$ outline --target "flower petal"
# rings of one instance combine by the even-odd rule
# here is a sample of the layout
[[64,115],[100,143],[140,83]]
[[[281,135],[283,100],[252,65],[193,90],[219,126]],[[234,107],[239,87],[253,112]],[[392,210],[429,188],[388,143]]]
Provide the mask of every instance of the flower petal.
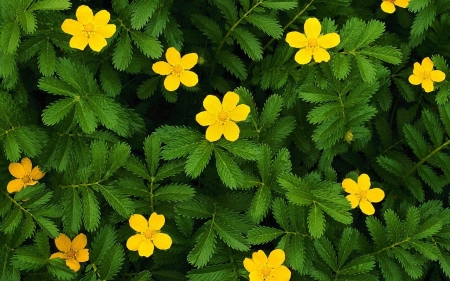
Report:
[[394,3],[393,3],[390,1],[388,1],[384,0],[381,4],[381,8],[385,13],[389,13],[390,14],[394,13],[396,9]]
[[428,57],[427,57],[422,60],[422,66],[424,70],[425,71],[429,72],[433,70],[434,64],[430,58]]
[[191,71],[182,71],[180,75],[180,80],[183,85],[187,87],[192,87],[194,86],[199,82],[197,74]]
[[375,203],[379,202],[383,200],[385,196],[385,194],[383,190],[379,188],[372,188],[367,191],[367,200],[373,203]]
[[217,122],[211,125],[207,128],[205,136],[208,141],[212,142],[216,141],[220,139],[224,131],[224,126],[219,122]]
[[446,77],[445,73],[439,70],[433,70],[432,72],[431,70],[430,76],[431,80],[435,82],[441,82],[446,79],[444,78]]
[[330,54],[324,49],[320,47],[316,47],[313,52],[314,61],[318,63],[323,62],[321,61],[328,62],[330,59]]
[[406,8],[408,5],[410,1],[411,0],[395,0],[394,3],[397,6],[402,8]]
[[72,249],[75,251],[79,251],[85,248],[87,244],[87,238],[85,234],[81,233],[80,232],[72,241]]
[[216,96],[212,95],[207,95],[203,102],[203,105],[206,110],[207,111],[211,114],[216,115],[218,114],[218,112],[222,111],[222,105],[220,101]]
[[305,21],[304,25],[304,29],[306,37],[309,39],[316,39],[319,37],[321,30],[321,25],[318,19],[313,17],[314,18],[309,18]]
[[250,272],[254,271],[259,270],[259,266],[251,259],[249,258],[245,258],[243,262],[243,264],[245,268],[248,272]]
[[369,215],[373,215],[375,212],[375,210],[373,206],[369,201],[365,200],[361,200],[361,202],[359,204],[361,210],[364,214]]
[[163,227],[165,223],[165,218],[163,214],[159,215],[155,212],[154,212],[150,215],[149,220],[149,229],[158,230],[159,230]]
[[171,74],[167,76],[164,81],[164,87],[169,91],[174,91],[178,89],[180,84],[180,79],[177,75]]
[[422,87],[426,93],[430,92],[434,90],[434,86],[432,80],[429,78],[427,78],[423,80],[422,85]]
[[38,166],[34,167],[31,171],[30,176],[33,180],[39,180],[45,176],[45,173],[44,173],[40,170]]
[[141,243],[145,241],[145,240],[144,236],[140,234],[136,234],[128,238],[128,239],[126,243],[126,247],[131,251],[136,251],[138,250]]
[[408,81],[413,85],[418,85],[422,83],[424,79],[422,78],[424,77],[414,74],[413,74],[409,76]]
[[262,250],[258,250],[258,251],[253,253],[252,256],[253,261],[258,265],[263,265],[267,263],[268,261],[268,259],[266,255]]
[[289,44],[290,47],[299,48],[303,48],[307,46],[308,44],[308,40],[305,34],[296,31],[292,31],[292,32],[287,33],[285,41]]
[[259,272],[261,271],[253,271],[251,272],[250,272],[249,276],[249,280],[252,281],[264,281],[263,275]]
[[295,61],[300,64],[302,65],[307,64],[311,61],[312,57],[312,50],[308,48],[303,48],[298,51],[295,56]]
[[217,121],[217,116],[213,115],[206,111],[205,111],[198,113],[196,116],[196,121],[202,126],[207,126],[211,125]]
[[236,108],[236,106],[239,101],[239,95],[235,94],[237,93],[231,92],[230,91],[226,93],[223,99],[222,104],[223,111],[229,112]]
[[95,33],[92,33],[88,40],[90,48],[94,51],[99,52],[100,52],[102,48],[104,48],[107,44],[107,42],[104,37],[99,34]]
[[80,269],[80,264],[77,260],[73,259],[66,259],[66,264],[68,267],[76,272]]
[[229,116],[231,120],[236,121],[242,121],[246,120],[250,112],[250,107],[244,104],[240,104],[234,109],[228,113],[228,117]]
[[170,236],[167,234],[163,233],[159,233],[152,236],[152,241],[155,247],[161,250],[166,250],[170,248],[172,244],[172,240]]
[[94,18],[92,10],[89,7],[85,5],[81,5],[77,10],[76,12],[76,16],[79,22],[84,25],[85,24],[92,22]]
[[16,179],[9,181],[9,182],[7,186],[7,190],[9,193],[18,192],[25,186],[26,186],[21,179]]
[[173,71],[173,67],[169,64],[168,63],[163,61],[161,61],[154,63],[152,66],[152,70],[156,73],[162,75],[168,75],[172,73]]
[[424,69],[420,63],[416,62],[414,63],[413,74],[420,76],[422,76],[424,72]]
[[129,224],[132,229],[138,232],[145,232],[148,228],[148,221],[142,215],[138,214],[133,214],[130,218],[129,220]]
[[79,22],[75,20],[71,19],[66,19],[63,23],[61,27],[63,31],[63,32],[67,33],[71,35],[78,35],[84,30],[84,26]]
[[105,38],[109,38],[113,36],[116,31],[116,25],[112,24],[108,24],[95,30],[95,32],[99,34]]
[[71,249],[71,245],[72,245],[71,241],[65,234],[61,233],[55,240],[55,244],[58,250],[65,253],[69,251]]
[[323,48],[332,48],[337,46],[340,42],[340,36],[336,33],[330,33],[319,37],[317,40],[318,45]]
[[153,243],[147,240],[141,243],[140,244],[138,249],[138,253],[141,257],[142,256],[148,257],[153,254],[154,251],[154,247]]
[[342,183],[342,187],[344,188],[345,192],[352,194],[356,194],[360,192],[358,185],[354,180],[350,178],[345,178]]
[[49,258],[49,259],[58,258],[65,259],[67,258],[66,254],[65,254],[61,252],[55,252],[57,253],[53,253]]
[[278,281],[289,281],[291,277],[291,271],[285,266],[281,266],[273,269],[272,274],[276,279]]
[[12,176],[14,176],[16,178],[22,178],[26,176],[26,173],[24,168],[22,164],[14,162],[12,164],[11,162],[8,168]]
[[188,70],[195,66],[197,64],[198,60],[198,55],[195,53],[191,53],[184,55],[181,59],[181,63],[180,63],[183,69]]
[[168,48],[165,55],[166,57],[167,62],[173,66],[180,64],[181,60],[181,56],[179,52],[173,47],[169,47],[171,48]]
[[276,268],[280,267],[283,263],[285,259],[285,254],[283,250],[281,249],[275,249],[269,254],[268,261],[272,268]]
[[358,185],[360,190],[365,191],[369,190],[371,184],[370,181],[370,177],[366,174],[361,174],[358,178]]
[[232,121],[228,121],[224,123],[223,128],[224,128],[223,132],[225,139],[227,139],[229,141],[236,141],[239,137],[240,130],[236,123]]
[[354,194],[351,194],[346,196],[346,199],[350,202],[351,206],[352,209],[356,208],[360,203],[360,197],[359,199],[358,195]]
[[110,13],[106,10],[102,10],[98,12],[97,12],[94,17],[93,20],[93,25],[96,27],[103,27],[107,25],[110,19]]
[[87,45],[89,40],[87,36],[82,33],[79,33],[81,34],[72,37],[69,43],[70,47],[73,48],[81,50],[84,50]]
[[85,262],[89,260],[89,250],[87,249],[81,249],[83,250],[79,250],[76,256],[77,261],[81,262]]

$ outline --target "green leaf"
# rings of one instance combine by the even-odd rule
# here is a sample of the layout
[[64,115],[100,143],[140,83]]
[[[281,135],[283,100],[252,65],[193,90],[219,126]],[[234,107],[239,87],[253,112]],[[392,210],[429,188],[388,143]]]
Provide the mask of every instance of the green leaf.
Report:
[[138,88],[137,95],[140,99],[146,99],[152,96],[156,90],[159,85],[161,80],[160,77],[153,77],[155,78],[151,78],[142,83]]
[[373,256],[369,255],[365,255],[356,258],[352,260],[339,270],[340,274],[348,275],[365,273],[370,271],[371,270],[372,270],[375,265],[375,261]]
[[35,220],[41,228],[45,232],[52,238],[54,238],[58,236],[59,235],[59,231],[54,222],[46,218],[36,215],[34,217]]
[[39,54],[38,64],[40,72],[45,76],[48,76],[53,75],[56,69],[57,61],[56,57],[56,53],[53,46],[48,39],[46,41],[41,50]]
[[83,218],[85,227],[87,231],[92,231],[96,230],[99,224],[100,220],[100,208],[99,204],[95,195],[91,189],[87,187],[80,187],[79,189],[82,195]]
[[[234,267],[230,263],[226,264],[214,265],[188,271],[187,277],[189,278],[189,281],[207,281],[214,280],[229,281],[234,280],[232,276],[236,276],[233,271]],[[183,278],[178,280],[184,280]]]
[[145,270],[141,272],[134,277],[131,281],[150,281],[151,279],[151,274],[146,270]]
[[195,189],[193,189],[190,185],[184,184],[178,184],[174,183],[174,184],[169,185],[158,188],[154,193],[154,195],[153,199],[157,201],[186,201],[192,198],[195,194]]
[[76,91],[71,87],[64,82],[60,80],[53,77],[44,77],[39,80],[39,82],[38,87],[42,90],[49,93],[59,95],[63,95],[69,97],[77,97]]
[[330,241],[325,237],[321,237],[321,238],[314,241],[314,246],[318,254],[333,271],[337,271],[338,266],[337,264],[337,260],[336,253]]
[[272,9],[279,10],[290,10],[296,8],[298,4],[296,1],[283,1],[271,2],[265,1],[261,3],[261,6]]
[[84,133],[93,133],[97,127],[97,121],[94,115],[94,113],[85,101],[79,100],[76,104],[75,110],[75,114],[77,118],[79,124]]
[[22,210],[18,207],[14,207],[12,210],[4,220],[2,220],[1,230],[6,234],[12,233],[19,225],[22,219],[22,214],[23,216]]
[[362,78],[365,82],[370,83],[374,81],[375,79],[375,75],[376,71],[374,66],[372,62],[364,56],[358,55],[355,56],[357,63],[358,67]]
[[[402,54],[399,49],[396,48],[391,46],[374,46],[360,51],[361,54],[376,58],[383,61],[396,65],[400,63],[401,62]],[[359,62],[358,65],[359,67]]]
[[325,220],[323,214],[323,213],[320,208],[316,205],[312,205],[308,217],[308,228],[311,235],[315,238],[319,238],[323,235],[325,228]]
[[427,146],[427,144],[422,134],[414,127],[412,125],[406,124],[403,128],[403,132],[409,145],[412,149],[415,155],[420,159],[424,158],[428,153]]
[[213,20],[208,17],[205,16],[200,14],[195,14],[191,16],[192,23],[204,34],[214,43],[219,44],[223,37],[222,30],[218,24]]
[[238,21],[238,12],[235,5],[234,0],[215,0],[213,3],[219,8],[221,12],[224,16],[228,23],[232,25],[236,22]]
[[278,118],[282,108],[283,104],[283,99],[281,96],[277,95],[272,95],[267,99],[263,109],[260,116],[259,123],[259,130],[264,130],[272,126],[276,120]]
[[278,21],[270,17],[254,13],[247,15],[246,20],[265,33],[276,39],[282,38],[281,37],[283,33],[283,30],[281,26]]
[[113,277],[118,273],[121,268],[124,258],[125,255],[123,250],[120,244],[116,244],[111,247],[110,248],[106,253],[107,258],[103,260],[102,264],[98,268],[98,273],[99,273],[103,280],[113,280]]
[[218,148],[214,147],[215,156],[216,160],[216,166],[218,174],[222,181],[227,187],[232,188],[236,188],[243,184],[243,175],[239,167],[225,152]]
[[235,28],[231,34],[236,40],[239,45],[242,49],[252,60],[257,61],[262,59],[262,53],[263,53],[261,44],[257,38],[250,32],[243,28],[238,27],[236,28]]
[[230,52],[225,50],[221,50],[217,55],[216,58],[218,63],[225,67],[228,71],[236,77],[241,80],[245,80],[247,77],[247,70],[242,60],[237,56]]
[[286,202],[281,198],[277,198],[273,201],[272,205],[273,215],[278,224],[284,229],[287,230],[289,227],[287,208]]
[[159,4],[159,0],[136,0],[130,5],[131,13],[131,24],[134,29],[140,29],[146,24],[157,8]]
[[19,26],[18,21],[6,21],[8,22],[4,22],[0,29],[0,46],[2,50],[3,50],[8,54],[13,54],[16,50],[19,45],[20,34],[20,30]]
[[47,270],[51,275],[56,277],[59,280],[71,280],[75,278],[77,276],[75,272],[67,266],[65,260],[60,258],[57,258],[53,259],[48,259],[47,264]]
[[218,145],[224,148],[230,152],[234,155],[242,158],[248,160],[256,160],[258,157],[259,151],[259,147],[254,143],[244,139],[239,139],[233,142],[230,142],[223,139],[222,139],[217,142],[217,146]]
[[144,54],[145,55],[154,59],[159,58],[163,52],[162,46],[160,42],[155,38],[145,33],[136,31],[131,33],[132,38],[134,42]]
[[36,27],[36,20],[32,11],[24,10],[20,10],[22,11],[19,11],[18,15],[20,23],[22,26],[23,30],[27,33],[32,33],[35,31]]
[[331,68],[335,77],[342,80],[343,79],[347,77],[350,72],[351,69],[350,60],[349,56],[339,53],[332,57],[334,58],[330,61],[331,65]]
[[45,108],[42,115],[42,121],[43,121],[45,125],[53,125],[60,122],[74,107],[74,106],[77,102],[77,100],[72,98],[65,98],[52,103]]
[[220,221],[216,221],[214,225],[214,228],[219,237],[230,247],[233,249],[240,251],[247,251],[249,250],[249,246],[246,240],[241,234],[239,231],[232,227],[232,226],[220,223]]
[[214,146],[212,143],[206,140],[203,140],[196,144],[198,145],[189,155],[186,162],[185,171],[188,176],[195,178],[199,176],[209,162]]
[[357,44],[354,48],[356,49],[370,45],[372,43],[378,38],[382,35],[385,29],[385,25],[383,22],[376,20],[370,20],[372,21],[368,22],[360,39]]
[[96,264],[101,264],[103,260],[110,258],[106,255],[109,251],[115,244],[117,239],[116,234],[114,230],[111,226],[107,225],[98,231],[95,237],[91,247],[89,259],[91,263]]
[[272,194],[269,186],[265,185],[261,185],[263,186],[259,187],[252,201],[249,211],[250,218],[251,218],[253,222],[258,223],[267,215],[269,208],[271,204],[272,196]]
[[65,10],[70,8],[71,7],[71,3],[67,0],[42,0],[40,1],[35,3],[28,8],[29,11],[40,10]]
[[126,69],[129,65],[131,61],[132,57],[132,48],[130,36],[129,36],[127,31],[123,30],[122,31],[120,37],[118,40],[116,47],[114,51],[112,61],[115,68],[122,71]]
[[193,265],[197,267],[203,267],[208,263],[212,256],[216,247],[216,234],[213,229],[213,225],[211,225],[211,221],[207,221],[204,225],[199,231],[200,233],[197,237],[195,246],[190,252],[187,257],[188,262]]
[[81,200],[77,189],[73,188],[68,188],[63,191],[62,205],[63,207],[63,215],[62,219],[64,227],[65,233],[72,235],[78,234],[81,227],[82,215],[81,211],[82,209]]
[[257,226],[249,231],[247,235],[248,240],[251,244],[255,245],[264,244],[273,240],[277,238],[281,235],[285,234],[286,233],[282,230],[270,227],[262,226]]
[[133,202],[127,197],[126,197],[122,194],[120,192],[117,188],[110,186],[96,185],[99,189],[102,194],[111,206],[115,210],[122,216],[125,218],[129,218],[133,212],[134,211]]
[[102,87],[105,92],[110,96],[115,96],[119,94],[122,88],[121,82],[120,79],[118,72],[114,70],[110,63],[104,62],[101,67],[100,70],[100,74],[99,76]]

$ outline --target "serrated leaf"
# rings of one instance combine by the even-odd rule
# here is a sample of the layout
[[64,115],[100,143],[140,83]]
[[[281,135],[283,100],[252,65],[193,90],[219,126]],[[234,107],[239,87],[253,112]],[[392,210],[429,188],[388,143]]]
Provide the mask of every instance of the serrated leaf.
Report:
[[125,218],[129,218],[133,212],[134,211],[133,202],[127,197],[126,197],[120,193],[117,189],[117,188],[111,186],[107,186],[97,185],[97,186],[102,194],[108,202],[119,214]]
[[87,187],[81,187],[79,189],[82,195],[83,218],[85,228],[89,231],[93,231],[97,229],[100,221],[100,207],[95,195],[91,189]]
[[323,235],[325,228],[325,221],[322,210],[316,205],[312,205],[308,216],[308,228],[311,235],[315,238],[319,238]]
[[236,250],[243,251],[247,251],[249,250],[249,246],[247,242],[244,237],[243,237],[239,231],[228,225],[222,225],[219,221],[215,221],[214,228],[219,237],[230,247]]
[[247,77],[247,70],[243,62],[239,57],[228,51],[224,50],[223,50],[217,54],[216,58],[218,63],[225,67],[230,73],[241,80],[245,80]]
[[56,57],[56,53],[53,46],[48,39],[46,42],[44,43],[39,55],[38,63],[40,72],[45,76],[48,76],[53,75],[56,69],[57,62]]
[[3,50],[8,54],[13,54],[16,50],[19,44],[20,36],[20,30],[19,26],[18,21],[6,21],[8,22],[4,22],[0,29],[0,45],[2,49]]
[[383,61],[396,65],[400,63],[401,62],[402,54],[397,48],[390,46],[375,46],[360,51],[361,54],[376,58]]
[[63,209],[63,215],[62,219],[65,231],[68,235],[73,235],[78,233],[81,227],[82,217],[82,212],[81,214],[82,209],[81,200],[77,189],[73,188],[68,188],[63,191],[62,203]]
[[120,37],[117,42],[116,47],[113,53],[113,57],[112,61],[115,68],[122,71],[126,69],[129,65],[131,61],[132,57],[132,48],[130,36],[129,36],[127,31],[123,30],[122,31]]
[[375,75],[376,71],[374,66],[372,62],[364,56],[358,55],[355,56],[359,71],[364,82],[370,83],[374,81],[375,79]]
[[136,31],[131,33],[131,36],[134,42],[144,54],[148,57],[155,59],[160,57],[163,51],[160,41],[153,37],[145,33]]
[[134,29],[140,29],[147,23],[149,19],[157,8],[159,4],[159,0],[136,0],[130,5],[131,13],[131,24]]
[[257,61],[262,59],[262,48],[261,44],[254,34],[243,28],[238,27],[236,28],[235,28],[231,34],[236,40],[239,45],[242,49],[252,60]]
[[212,143],[206,140],[202,140],[204,141],[199,142],[196,147],[189,155],[186,162],[185,171],[188,176],[195,178],[199,176],[209,162],[214,146]]
[[222,181],[227,187],[232,188],[236,188],[243,184],[243,175],[239,167],[227,154],[227,153],[215,147],[214,149],[216,161],[216,166],[218,174]]
[[246,18],[246,20],[265,33],[271,36],[276,39],[282,38],[281,37],[283,33],[283,30],[281,26],[278,21],[270,17],[263,15],[254,13],[250,13]]
[[121,268],[124,258],[125,255],[123,250],[120,244],[116,244],[110,248],[105,255],[109,258],[103,260],[102,264],[98,267],[98,271],[103,280],[113,280],[113,278],[118,272]]
[[71,7],[71,3],[67,0],[42,0],[40,1],[35,3],[28,8],[29,11],[40,10],[65,10],[70,8]]
[[187,257],[188,262],[193,265],[199,267],[205,266],[211,258],[216,246],[216,234],[210,221],[204,224],[205,227],[201,229],[201,233],[198,236],[196,240],[197,242],[194,247],[190,252]]
[[45,232],[52,238],[54,238],[58,236],[59,235],[59,231],[54,222],[46,218],[36,215],[34,217],[35,220],[41,228]]
[[101,67],[99,76],[102,87],[105,92],[110,96],[115,96],[119,94],[122,88],[120,78],[117,71],[115,71],[109,63],[105,62],[103,62]]
[[65,98],[52,103],[45,108],[42,115],[42,121],[43,121],[45,125],[53,125],[59,122],[70,112],[71,112],[77,102],[76,99],[70,98]]
[[271,203],[272,195],[270,188],[266,185],[261,185],[263,186],[259,187],[252,201],[249,211],[250,218],[251,218],[253,222],[258,223],[267,215],[269,208]]
[[193,24],[204,34],[214,43],[219,44],[223,37],[222,30],[218,24],[213,20],[208,17],[205,16],[200,14],[194,14],[191,18]]
[[153,199],[157,201],[186,201],[192,198],[195,194],[195,190],[190,186],[186,184],[172,184],[170,185],[164,186],[159,188],[154,192],[154,196]]
[[18,17],[23,29],[26,33],[32,33],[35,31],[36,27],[36,20],[32,11],[26,10],[22,10],[18,12]]

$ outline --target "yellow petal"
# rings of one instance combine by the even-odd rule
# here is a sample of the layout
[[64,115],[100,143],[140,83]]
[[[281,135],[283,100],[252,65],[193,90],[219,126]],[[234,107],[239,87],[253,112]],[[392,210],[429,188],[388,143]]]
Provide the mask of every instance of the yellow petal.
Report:
[[41,171],[40,170],[38,166],[34,167],[31,171],[30,176],[33,180],[39,180],[45,176],[45,175],[46,174]]
[[424,79],[423,80],[423,76],[420,76],[418,75],[413,74],[409,76],[408,81],[413,85],[418,85],[422,83]]
[[291,31],[293,32],[289,32],[286,36],[286,41],[289,45],[291,47],[298,48],[302,48],[306,47],[308,43],[308,39],[306,38],[305,34],[295,31]]
[[155,212],[154,212],[150,215],[149,220],[149,229],[158,230],[159,230],[163,227],[165,223],[165,218],[163,214],[159,215]]
[[274,268],[272,272],[273,276],[275,277],[277,281],[289,281],[291,277],[291,271],[285,266],[279,266],[281,267]]
[[96,27],[103,27],[108,24],[108,23],[110,19],[110,14],[109,12],[105,10],[101,10],[95,14],[93,21],[93,25]]
[[49,258],[49,259],[58,258],[65,259],[67,258],[66,254],[65,254],[61,252],[55,252],[57,253],[53,253]]
[[152,66],[152,70],[156,73],[162,75],[168,75],[172,73],[173,71],[173,67],[169,64],[168,63],[163,61],[161,61],[154,63]]
[[89,40],[87,36],[82,33],[79,33],[81,34],[72,37],[69,43],[70,47],[73,48],[81,50],[84,50],[87,45]]
[[227,139],[229,141],[236,141],[239,137],[240,130],[238,126],[232,121],[228,121],[224,124],[223,128],[224,128],[223,132],[225,139]]
[[439,70],[433,70],[432,72],[431,70],[430,76],[431,80],[435,82],[441,82],[446,79],[444,78],[446,77],[445,73]]
[[220,101],[216,96],[212,95],[207,95],[203,102],[204,109],[205,108],[210,114],[217,115],[218,113],[218,112],[222,111],[222,105]]
[[417,62],[414,63],[413,74],[420,76],[422,76],[424,72],[424,70],[421,64]]
[[252,281],[265,281],[263,276],[259,270],[258,271],[254,271],[250,272],[249,276],[249,280]]
[[307,64],[311,61],[312,57],[312,53],[311,49],[307,48],[303,48],[298,51],[295,56],[295,61],[300,64],[302,65]]
[[367,215],[373,215],[375,212],[375,210],[372,204],[368,201],[364,199],[364,200],[361,201],[359,205],[362,212]]
[[149,241],[147,240],[141,243],[140,244],[138,249],[138,253],[141,257],[142,256],[148,257],[153,254],[154,250],[154,245]]
[[342,187],[344,188],[345,192],[352,194],[356,194],[360,191],[357,183],[353,180],[349,178],[345,178],[342,183]]
[[91,9],[87,6],[86,5],[82,5],[77,9],[76,14],[76,16],[79,22],[80,22],[84,25],[93,21],[93,13]]
[[22,178],[26,176],[26,173],[24,168],[22,165],[22,164],[14,162],[15,163],[10,163],[9,167],[8,168],[10,173],[16,178]]
[[396,9],[394,3],[393,3],[389,1],[384,0],[381,4],[381,8],[385,13],[389,13],[390,14],[394,13]]
[[95,33],[91,35],[88,40],[90,48],[94,51],[99,52],[100,52],[102,48],[104,48],[107,44],[107,42],[104,37],[103,37],[99,34]]
[[285,254],[283,250],[281,249],[275,249],[269,254],[268,261],[272,268],[277,268],[281,266],[285,259]]
[[37,181],[30,181],[25,184],[27,186],[32,186],[37,184],[39,182]]
[[424,70],[424,71],[429,72],[433,70],[434,64],[430,58],[428,57],[427,57],[422,60],[422,66]]
[[259,270],[259,266],[257,265],[256,264],[253,260],[249,258],[245,258],[243,262],[243,264],[245,268],[248,272],[256,271]]
[[85,248],[87,244],[87,238],[85,234],[81,233],[80,232],[72,241],[72,249],[75,251],[79,251]]
[[394,3],[395,5],[400,7],[402,8],[406,8],[408,5],[410,1],[411,0],[395,0]]
[[198,60],[198,55],[195,53],[191,53],[184,55],[181,59],[181,65],[183,69],[188,70],[195,66],[197,64]]
[[129,221],[130,227],[134,230],[138,232],[145,232],[148,228],[148,221],[142,215],[138,214],[134,214],[130,217]]
[[138,250],[141,243],[145,241],[145,240],[144,236],[140,234],[135,234],[137,235],[134,235],[129,238],[128,239],[126,243],[126,247],[131,251],[136,251]]
[[358,195],[354,194],[351,194],[346,196],[346,199],[350,202],[351,206],[352,209],[356,208],[359,205],[360,201],[360,197],[359,199]]
[[159,233],[152,236],[153,243],[155,247],[161,250],[166,250],[170,248],[172,244],[172,240],[170,236],[167,234],[163,233]]
[[429,78],[427,78],[423,80],[422,85],[422,87],[426,93],[430,92],[434,90],[434,86],[432,80]]
[[164,87],[169,91],[174,91],[178,89],[180,84],[180,78],[176,75],[171,74],[167,76],[164,81]]
[[171,48],[168,48],[165,55],[166,57],[167,62],[173,66],[180,64],[181,60],[181,58],[180,53],[173,47],[169,47]]
[[66,259],[66,265],[71,269],[76,272],[80,269],[80,265],[78,261],[74,259]]
[[71,241],[65,234],[61,233],[55,240],[55,244],[58,250],[62,252],[66,253],[71,249],[71,245],[72,245]]
[[318,45],[323,48],[332,48],[337,46],[340,42],[340,36],[336,33],[330,33],[319,37],[317,40]]
[[9,182],[7,186],[7,190],[9,193],[18,192],[22,189],[25,185],[21,179],[16,179],[9,181]]
[[262,250],[258,250],[258,252],[254,252],[252,255],[252,258],[255,263],[260,266],[263,265],[265,265],[268,261],[268,259],[266,255]]
[[221,123],[217,122],[211,125],[207,128],[205,136],[208,141],[212,142],[216,141],[220,139],[224,131],[224,127]]
[[358,185],[360,190],[365,191],[369,190],[370,186],[370,177],[366,174],[361,174],[358,178]]
[[374,189],[369,189],[367,192],[367,200],[373,203],[375,203],[379,202],[383,200],[385,196],[385,194],[383,190],[379,188],[372,188]]
[[305,21],[304,28],[305,34],[308,39],[316,39],[319,37],[321,30],[321,25],[318,19],[316,18],[309,18]]
[[187,87],[192,87],[194,86],[199,82],[197,74],[191,71],[182,71],[180,75],[180,80],[183,85]]
[[211,125],[217,121],[217,116],[215,115],[213,115],[206,111],[205,111],[198,113],[196,116],[196,121],[202,126],[207,126]]
[[113,36],[116,31],[116,25],[112,24],[108,24],[95,30],[95,32],[99,34],[100,35],[105,38],[109,38]]
[[319,63],[323,61],[326,62],[327,62],[330,60],[330,56],[328,52],[324,49],[320,47],[316,47],[313,52],[313,55],[315,62]]
[[84,29],[83,25],[79,22],[75,20],[71,19],[66,19],[63,23],[61,27],[63,31],[63,32],[67,33],[71,35],[79,35]]
[[223,112],[224,111],[229,112],[236,108],[236,106],[239,101],[239,95],[233,92],[227,92],[224,97],[222,103]]
[[246,120],[250,112],[250,107],[244,104],[240,104],[234,109],[228,113],[229,116],[231,120],[236,121],[242,121]]
[[76,257],[77,261],[81,262],[85,262],[89,260],[89,250],[87,249],[83,249],[78,251]]

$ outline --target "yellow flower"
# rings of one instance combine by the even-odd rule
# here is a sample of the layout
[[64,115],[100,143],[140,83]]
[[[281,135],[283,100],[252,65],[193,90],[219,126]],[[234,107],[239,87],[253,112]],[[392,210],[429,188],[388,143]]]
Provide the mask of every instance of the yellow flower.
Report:
[[191,53],[187,54],[182,57],[178,51],[173,47],[169,47],[166,52],[166,58],[167,62],[161,61],[154,63],[152,66],[153,71],[158,74],[163,75],[167,75],[164,81],[165,88],[169,91],[174,91],[179,88],[180,82],[187,87],[191,87],[195,86],[198,82],[198,78],[197,74],[189,70],[197,64],[198,60],[198,55],[195,53]]
[[161,233],[160,230],[165,223],[165,219],[164,215],[159,215],[154,211],[150,216],[148,221],[141,215],[135,214],[130,217],[129,221],[130,227],[139,233],[132,236],[127,240],[126,244],[127,248],[131,251],[137,251],[140,256],[148,257],[152,255],[155,247],[161,250],[166,250],[170,248],[172,243],[172,240],[170,236],[164,233]]
[[73,36],[70,41],[70,47],[82,50],[89,44],[91,49],[98,52],[108,44],[105,38],[109,38],[112,37],[116,30],[116,26],[113,24],[108,24],[110,18],[110,14],[107,10],[102,10],[95,14],[94,16],[92,11],[87,5],[81,5],[76,12],[77,21],[72,19],[66,19],[63,23],[61,27],[64,32]]
[[40,171],[39,167],[37,166],[32,169],[32,163],[30,159],[25,157],[21,161],[21,163],[10,163],[9,167],[9,171],[16,179],[10,181],[7,186],[7,190],[9,193],[18,192],[24,187],[33,185],[37,184],[40,179],[46,174]]
[[303,65],[309,63],[313,57],[315,62],[319,63],[323,61],[327,63],[330,59],[330,55],[325,49],[331,48],[337,46],[340,42],[340,36],[336,33],[332,33],[321,35],[321,24],[317,18],[309,18],[305,21],[304,28],[305,34],[295,31],[289,32],[286,37],[286,42],[292,47],[301,49],[296,53],[295,58],[296,62]]
[[57,258],[61,258],[66,260],[66,264],[71,270],[78,271],[80,268],[80,262],[85,262],[89,260],[89,250],[85,248],[87,244],[87,238],[85,234],[81,233],[76,236],[72,241],[64,234],[61,233],[55,240],[56,248],[62,252],[53,253],[50,257],[50,259]]
[[432,61],[429,57],[423,58],[422,64],[417,63],[419,62],[414,63],[413,74],[409,76],[409,82],[414,85],[421,85],[425,92],[430,92],[434,90],[433,82],[442,82],[446,77],[445,73],[439,70],[433,70],[434,65]]
[[244,121],[247,117],[250,111],[250,107],[244,104],[238,105],[239,97],[235,92],[227,92],[224,97],[222,104],[216,96],[209,95],[203,100],[203,105],[206,111],[201,112],[196,115],[196,121],[202,126],[209,126],[206,131],[206,139],[211,142],[219,140],[223,134],[228,141],[234,141],[238,139],[240,131],[239,127],[237,126],[235,122]]
[[372,204],[382,201],[384,199],[385,195],[384,191],[379,188],[374,188],[370,189],[370,185],[371,185],[369,176],[366,174],[361,174],[358,178],[358,183],[351,179],[347,178],[343,180],[342,185],[345,191],[351,194],[346,196],[347,199],[351,204],[352,209],[356,208],[358,205],[363,213],[367,215],[372,215],[376,212]]
[[385,12],[390,14],[394,13],[396,9],[395,6],[401,7],[402,8],[406,8],[408,5],[410,1],[411,0],[383,0],[381,4],[381,9]]
[[246,257],[243,262],[245,268],[249,273],[249,277],[250,281],[286,281],[290,280],[291,276],[291,272],[287,267],[282,265],[285,259],[285,254],[283,250],[279,249],[274,249],[270,254],[268,258],[262,250],[252,253],[252,259]]

